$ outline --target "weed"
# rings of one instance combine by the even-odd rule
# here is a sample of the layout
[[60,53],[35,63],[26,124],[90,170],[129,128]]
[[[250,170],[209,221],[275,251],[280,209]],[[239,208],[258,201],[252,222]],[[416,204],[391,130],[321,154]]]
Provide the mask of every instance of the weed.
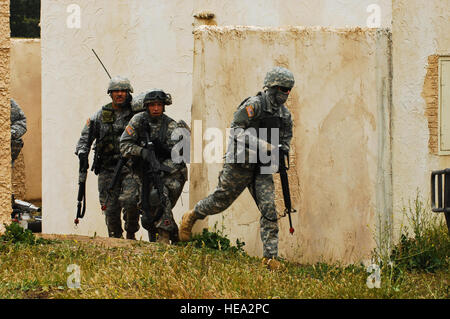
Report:
[[[445,223],[441,217],[431,211],[430,207],[421,200],[420,192],[418,191],[413,201],[409,201],[409,207],[402,209],[403,214],[407,221],[409,228],[401,226],[399,240],[400,241],[391,247],[388,255],[382,253],[379,247],[374,250],[373,258],[379,262],[384,284],[386,289],[386,293],[389,297],[393,293],[398,293],[407,282],[411,276],[412,272],[421,273],[434,273],[439,271],[448,272],[449,264],[450,243]],[[387,242],[388,240],[381,238],[381,242]]]
[[410,236],[408,230],[402,229],[402,231],[399,242],[393,249],[390,258],[396,265],[409,271],[416,270],[416,271],[433,272],[440,269],[448,269],[449,265],[450,242],[447,232],[447,228],[442,218],[438,215],[432,212],[430,208],[421,201],[418,193],[413,203],[409,205],[409,209],[406,215],[414,236]]
[[246,244],[238,239],[236,241],[236,246],[231,245],[231,242],[227,236],[223,233],[223,229],[219,231],[215,224],[213,232],[208,230],[209,229],[204,228],[201,234],[196,234],[192,237],[191,241],[195,248],[208,248],[216,250],[225,251],[239,252],[244,253],[243,246]]
[[0,242],[22,243],[30,245],[43,244],[49,243],[52,241],[40,238],[36,238],[30,230],[22,228],[18,223],[12,222],[10,225],[4,224],[6,230],[4,234],[0,236]]

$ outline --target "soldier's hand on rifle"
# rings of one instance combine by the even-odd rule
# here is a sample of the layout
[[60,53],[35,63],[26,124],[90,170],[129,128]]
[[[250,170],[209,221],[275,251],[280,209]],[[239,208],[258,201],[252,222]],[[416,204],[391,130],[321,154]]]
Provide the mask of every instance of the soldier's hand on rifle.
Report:
[[150,151],[148,149],[144,148],[143,148],[141,152],[141,156],[145,161],[150,162]]
[[80,170],[83,171],[88,169],[89,167],[88,158],[88,154],[84,152],[80,152],[78,155],[80,163]]
[[259,142],[259,146],[262,152],[263,152],[269,155],[270,157],[272,150],[273,152],[276,148],[277,147],[263,140],[260,140]]
[[289,154],[289,149],[288,149],[283,145],[279,144],[281,145],[278,145],[279,150],[280,154],[280,158],[282,156],[288,156]]

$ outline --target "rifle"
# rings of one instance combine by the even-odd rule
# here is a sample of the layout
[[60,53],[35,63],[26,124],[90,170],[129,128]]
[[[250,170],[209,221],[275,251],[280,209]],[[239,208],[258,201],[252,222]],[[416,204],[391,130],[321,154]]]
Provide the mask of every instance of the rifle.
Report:
[[123,157],[120,157],[120,159],[116,165],[114,171],[114,173],[112,181],[107,191],[107,196],[105,202],[106,203],[101,206],[102,211],[105,211],[107,208],[107,204],[109,200],[110,194],[110,193],[114,188],[117,183],[117,181],[123,167],[127,161],[127,159]]
[[42,216],[32,214],[35,212],[41,212],[41,207],[36,206],[31,203],[21,200],[15,200],[13,194],[12,198],[13,204],[13,211],[11,215],[11,220],[20,224],[24,229],[28,229],[35,233],[38,233],[42,231]]
[[[86,209],[86,185],[87,173],[89,166],[84,167],[80,161],[79,174],[79,188],[77,198],[78,203],[77,204],[77,211],[76,218],[74,221],[75,225],[78,225],[80,219],[84,217]],[[89,127],[88,136],[88,145],[90,145],[93,135],[93,123],[90,123]]]
[[[155,144],[150,139],[148,131],[145,129],[145,147],[150,153],[150,160],[144,163],[144,173],[142,187],[142,209],[145,215],[146,223],[150,228],[153,228],[152,224],[161,217],[163,213],[163,209],[160,209],[158,213],[152,214],[150,206],[156,206],[161,204],[165,207],[167,200],[168,200],[165,195],[163,189],[164,188],[162,179],[161,172],[172,172],[172,169],[160,163],[157,158],[155,152]],[[148,231],[151,234],[150,241],[155,241],[156,229],[152,229]],[[149,186],[151,180],[153,183],[153,188],[151,196],[153,200],[151,205],[149,195],[150,191]]]
[[[75,225],[78,225],[80,219],[84,217],[86,209],[86,185],[87,173],[88,167],[82,167],[80,162],[79,175],[79,187],[77,199],[78,203],[77,204],[77,211],[76,218],[74,221]],[[91,170],[97,175],[99,172],[98,168],[99,158],[98,152],[95,147],[94,160]],[[93,128],[94,124],[92,122],[89,127],[88,144],[90,145],[92,140],[93,134]],[[104,69],[110,79],[112,78],[104,65],[94,50],[95,49],[91,49]]]
[[87,170],[87,168],[83,169],[80,164],[79,177],[79,187],[77,199],[78,203],[77,204],[77,211],[76,218],[74,221],[75,225],[78,225],[80,219],[84,217],[86,209],[86,196],[85,192],[86,188]]
[[[279,171],[282,188],[282,190],[285,206],[284,216],[288,215],[290,228],[289,231],[291,235],[294,233],[294,229],[292,225],[291,214],[296,212],[296,210],[292,209],[291,202],[289,184],[287,172],[289,168],[289,158],[288,153],[283,151],[280,148],[280,158]],[[286,158],[287,160],[287,167],[286,164]]]

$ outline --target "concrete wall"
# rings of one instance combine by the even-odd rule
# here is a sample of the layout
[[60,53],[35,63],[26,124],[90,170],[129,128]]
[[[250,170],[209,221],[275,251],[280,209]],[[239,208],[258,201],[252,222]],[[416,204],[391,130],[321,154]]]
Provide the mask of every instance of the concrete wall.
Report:
[[[87,182],[87,211],[78,228],[74,228],[78,182],[78,159],[74,154],[76,144],[87,118],[111,100],[106,93],[109,79],[91,50],[95,50],[112,75],[122,75],[130,78],[136,94],[154,87],[162,88],[173,95],[173,105],[167,108],[167,114],[177,120],[182,119],[190,123],[192,58],[192,22],[192,1],[113,1],[109,0],[91,1],[52,1],[44,0],[41,5],[42,47],[42,108],[43,160],[42,167],[43,233],[73,233],[77,234],[107,236],[106,226],[99,206],[96,175],[89,171]],[[80,5],[81,28],[71,28],[67,21],[72,16],[66,9],[72,4]],[[180,221],[182,212],[188,209],[187,185],[184,193],[176,208],[176,219]],[[147,240],[147,232],[140,232],[137,236]]]
[[11,168],[10,131],[10,64],[10,47],[9,6],[9,0],[0,0],[0,144],[4,146],[0,149],[0,233],[4,231],[3,223],[9,223],[11,211]]
[[[289,172],[294,207],[300,212],[292,216],[296,235],[289,235],[287,218],[280,220],[280,256],[301,262],[331,261],[354,262],[367,258],[375,243],[378,220],[389,220],[391,212],[390,183],[390,62],[390,31],[369,29],[293,28],[221,27],[199,27],[194,34],[195,38],[192,119],[201,121],[203,132],[208,128],[221,128],[225,137],[225,130],[229,125],[234,111],[241,101],[261,89],[265,73],[274,65],[287,66],[294,74],[297,80],[287,103],[294,120],[294,137],[292,143],[292,168]],[[247,243],[246,248],[251,255],[262,255],[259,228],[260,214],[247,189],[224,214],[208,217],[196,230],[206,226],[212,227],[217,223],[233,241],[237,238]],[[221,164],[191,163],[191,206],[212,191],[216,185]],[[280,209],[283,203],[278,181],[277,196]],[[199,128],[194,126],[194,137]]]
[[16,161],[14,169],[13,183],[15,187],[16,198],[28,200],[40,200],[42,191],[41,177],[42,167],[42,153],[41,111],[41,51],[39,39],[23,39],[13,38],[11,41],[11,95],[16,101],[24,112],[27,119],[27,133],[23,136],[24,146],[19,157]]
[[269,26],[275,27],[292,25],[303,26],[348,27],[363,27],[367,26],[367,20],[376,12],[380,14],[379,27],[391,27],[391,0],[282,0],[244,0],[240,1],[234,0],[230,1],[212,0],[193,0],[193,14],[206,11],[211,12],[215,14],[215,19],[205,24],[211,24],[223,26],[232,25]]
[[402,217],[402,208],[410,206],[408,202],[416,197],[416,190],[419,190],[423,202],[429,202],[430,195],[430,173],[434,170],[450,167],[450,156],[437,155],[436,145],[437,139],[437,78],[436,57],[442,55],[450,55],[450,35],[448,31],[450,27],[450,1],[393,0],[393,24],[392,28],[394,73],[393,80],[393,125],[392,134],[394,214],[394,235],[398,235],[398,230],[404,221]]
[[[110,100],[105,91],[109,80],[90,49],[95,49],[100,56],[112,75],[121,74],[130,78],[137,93],[152,87],[161,87],[172,94],[174,104],[167,109],[167,114],[177,120],[182,118],[189,123],[191,119],[193,55],[193,28],[201,24],[278,26],[283,25],[321,25],[338,27],[353,26],[365,26],[371,13],[366,11],[368,6],[374,3],[380,5],[381,27],[389,27],[391,23],[391,9],[390,0],[368,1],[351,0],[343,1],[324,0],[312,2],[308,0],[268,1],[216,1],[199,0],[181,1],[101,0],[97,1],[77,0],[64,0],[60,1],[42,0],[41,14],[42,40],[42,135],[43,144],[42,191],[44,213],[43,231],[47,233],[69,233],[106,235],[106,228],[98,203],[97,178],[91,173],[88,177],[87,194],[89,210],[77,229],[73,225],[76,208],[77,174],[78,163],[73,151],[85,119]],[[175,218],[178,223],[182,214],[189,206],[189,185],[186,185],[185,191],[175,210]],[[215,15],[214,20],[203,20],[192,17],[202,11],[212,11]],[[72,11],[72,3],[79,6],[80,27],[76,25],[76,11]]]

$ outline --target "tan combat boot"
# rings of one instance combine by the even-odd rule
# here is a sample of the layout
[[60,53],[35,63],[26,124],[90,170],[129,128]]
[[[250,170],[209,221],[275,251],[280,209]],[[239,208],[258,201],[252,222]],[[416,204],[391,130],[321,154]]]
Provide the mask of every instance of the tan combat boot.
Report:
[[281,267],[281,263],[275,259],[273,258],[268,258],[264,257],[262,260],[262,263],[267,266],[269,270],[279,270]]
[[167,231],[159,229],[157,234],[157,238],[156,242],[170,245],[170,233]]
[[181,242],[185,242],[190,240],[192,232],[192,229],[195,223],[195,222],[198,218],[195,213],[194,208],[183,215],[181,223],[179,230],[179,239]]

